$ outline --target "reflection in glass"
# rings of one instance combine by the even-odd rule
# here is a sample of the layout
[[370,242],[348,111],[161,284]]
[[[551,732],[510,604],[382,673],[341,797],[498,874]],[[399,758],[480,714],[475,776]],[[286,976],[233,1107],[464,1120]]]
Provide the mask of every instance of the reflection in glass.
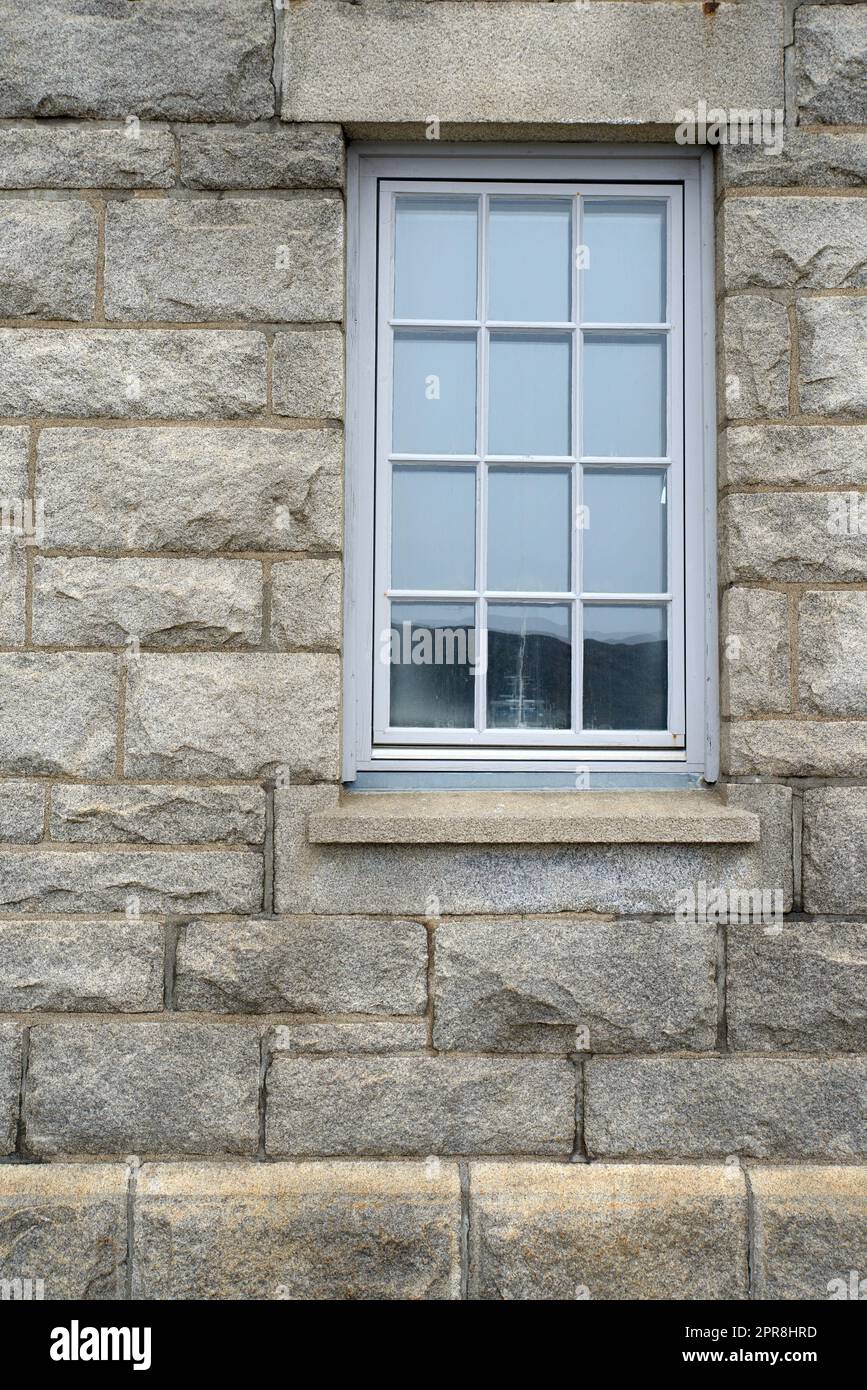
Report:
[[475,469],[471,467],[433,467],[409,464],[392,466],[392,557],[391,586],[398,589],[473,589],[475,569]]
[[401,601],[392,603],[388,651],[384,655],[390,662],[390,724],[400,728],[472,728],[474,724],[474,663],[476,659],[474,606],[465,604],[437,604]]
[[487,587],[494,591],[568,591],[570,587],[570,542],[571,538],[570,471],[565,468],[534,467],[529,469],[491,467],[488,476],[488,560]]
[[496,455],[561,456],[570,454],[571,340],[570,335],[494,332],[490,337],[489,422],[488,452]]
[[666,452],[665,406],[666,402],[666,340],[664,335],[587,333],[584,338],[583,449],[585,455],[601,457],[664,457]]
[[569,322],[571,315],[571,200],[536,198],[491,198],[488,236],[489,294],[487,317],[493,320],[516,322]]
[[475,320],[477,312],[477,199],[408,196],[396,198],[395,229],[395,293],[394,316],[398,318],[428,320]]
[[571,614],[568,605],[488,604],[488,639],[487,718],[489,727],[507,729],[565,729],[571,727]]
[[583,659],[583,720],[585,729],[662,730],[667,729],[667,610],[659,605],[609,605],[585,604],[584,609]]
[[584,563],[583,587],[586,592],[614,593],[662,593],[667,588],[667,476],[665,471],[650,469],[604,469],[586,468],[584,472],[583,503],[588,510],[586,529],[582,530]]
[[584,203],[583,242],[587,250],[587,264],[582,273],[582,319],[586,322],[611,323],[662,323],[666,317],[666,275],[665,271],[666,207],[665,202],[646,199],[589,200]]
[[476,389],[476,335],[457,335],[401,329],[394,336],[394,390],[392,451],[396,453],[429,454],[473,454],[475,449]]

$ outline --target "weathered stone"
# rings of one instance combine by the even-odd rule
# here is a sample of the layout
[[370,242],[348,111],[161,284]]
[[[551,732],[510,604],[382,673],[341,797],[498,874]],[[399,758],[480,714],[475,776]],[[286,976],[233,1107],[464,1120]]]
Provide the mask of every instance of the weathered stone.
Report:
[[26,552],[20,538],[0,532],[0,643],[11,646],[23,644],[25,636],[26,567]]
[[498,920],[450,921],[438,926],[435,937],[434,1000],[434,1045],[440,1049],[488,1052],[606,1052],[710,1049],[715,1045],[717,1020],[715,928],[670,922],[566,920],[562,919]]
[[867,685],[864,674],[867,669],[867,592],[827,591],[808,591],[801,596],[798,611],[799,633],[798,653],[799,675],[799,696],[801,708],[809,712],[836,715],[867,716]]
[[46,530],[52,546],[103,550],[134,549],[204,552],[234,550],[296,551],[340,549],[341,541],[342,435],[334,430],[217,429],[216,428],[50,429],[41,432],[39,444],[39,495],[45,500]]
[[282,129],[261,131],[223,126],[199,132],[194,128],[181,130],[179,139],[181,183],[192,188],[220,190],[248,190],[342,187],[344,175],[344,144],[341,129],[336,125],[294,124]]
[[721,188],[742,187],[858,187],[867,181],[867,135],[847,132],[813,132],[789,126],[785,128],[781,154],[772,156],[766,154],[766,147],[744,143],[720,145],[719,153],[719,180]]
[[335,1053],[372,1053],[380,1055],[426,1050],[428,1046],[428,1027],[426,1018],[408,1020],[345,1022],[315,1022],[278,1025],[272,1030],[271,1043],[273,1050],[294,1053],[328,1054]]
[[863,4],[804,5],[795,13],[795,60],[798,112],[801,123],[855,124],[867,123],[867,46],[864,35],[867,9]]
[[186,1164],[144,1165],[136,1186],[133,1296],[146,1299],[227,1300],[384,1300],[457,1299],[460,1295],[460,1185],[457,1165],[431,1160],[427,1164],[367,1162],[208,1165]]
[[27,428],[22,426],[1,426],[0,431],[0,499],[4,499],[8,502],[12,499],[23,499],[26,495],[28,487],[28,444],[29,432]]
[[265,367],[266,345],[263,333],[204,330],[118,330],[84,329],[55,330],[29,329],[0,329],[0,411],[3,415],[94,416],[129,419],[174,417],[188,419],[210,416],[233,418],[258,414],[266,407]]
[[387,1059],[291,1057],[280,1053],[274,1057],[267,1078],[266,1148],[269,1155],[489,1154],[570,1154],[574,1142],[576,1077],[572,1064],[560,1059],[400,1056]]
[[317,920],[292,918],[229,924],[195,921],[185,927],[178,945],[175,999],[178,1009],[252,1013],[267,1012],[391,1014],[422,1014],[426,1006],[427,938],[420,923],[335,917]]
[[0,852],[0,908],[10,912],[128,912],[131,917],[139,912],[252,912],[262,909],[262,854],[233,851],[164,851],[160,852],[113,850],[106,852],[41,850]]
[[809,776],[867,776],[867,744],[864,724],[853,720],[821,721],[797,718],[772,721],[737,721],[723,726],[722,757],[724,771],[736,775],[755,773],[794,777]]
[[756,484],[778,485],[793,484],[821,487],[839,485],[845,488],[867,483],[867,426],[799,426],[773,425],[734,427],[727,431],[720,479],[729,486]]
[[125,118],[131,112],[143,118],[250,120],[274,114],[274,91],[271,81],[273,32],[273,12],[267,0],[211,4],[204,8],[195,0],[137,0],[134,5],[117,4],[115,0],[44,0],[39,23],[35,23],[31,7],[5,0],[0,11],[8,51],[15,53],[15,63],[7,66],[0,90],[0,116],[12,116]]
[[793,795],[790,787],[772,784],[741,783],[725,785],[724,792],[727,804],[759,816],[761,827],[760,862],[753,887],[774,893],[779,888],[783,894],[783,911],[788,913],[792,909],[794,880],[793,827]]
[[0,786],[0,842],[35,843],[41,839],[43,831],[44,809],[44,794],[42,786],[34,782],[4,781]]
[[173,784],[133,786],[126,784],[81,785],[57,784],[52,788],[50,834],[53,840],[94,843],[198,844],[212,842],[223,844],[262,844],[265,834],[266,809],[264,789],[257,786],[200,786]]
[[727,1001],[728,1032],[731,1046],[740,1051],[775,1052],[790,1050],[815,1053],[867,1051],[867,927],[857,923],[810,921],[767,927],[734,924],[728,928]]
[[93,317],[96,287],[97,223],[95,211],[87,202],[76,200],[7,199],[0,200],[0,254],[2,261],[0,280],[0,317],[23,318],[82,320]]
[[747,716],[785,711],[791,708],[791,683],[789,637],[789,601],[785,594],[771,590],[738,587],[727,590],[723,597],[721,639],[721,706],[724,715]]
[[37,1154],[117,1153],[254,1154],[257,1148],[259,1049],[256,1029],[234,1025],[128,1022],[91,1023],[69,1022],[32,1027],[25,1104],[27,1146]]
[[867,578],[867,550],[863,536],[851,525],[850,518],[857,515],[850,502],[853,495],[841,492],[811,493],[774,492],[730,494],[721,508],[724,531],[723,557],[730,582],[769,580],[784,582],[808,582],[818,580],[849,582]]
[[134,777],[245,777],[290,770],[303,781],[333,779],[337,777],[339,720],[339,662],[333,655],[228,653],[215,655],[143,656],[129,667],[125,737],[127,774]]
[[6,772],[71,774],[81,776],[98,776],[113,772],[116,733],[118,678],[115,658],[108,655],[73,653],[0,654],[0,766]]
[[867,1127],[861,1103],[867,1075],[867,1058],[799,1059],[774,1060],[724,1056],[713,1058],[598,1058],[588,1061],[585,1072],[585,1144],[591,1157],[695,1158],[739,1154],[758,1157],[849,1159],[867,1150]]
[[150,559],[39,558],[34,568],[33,641],[44,645],[129,646],[131,641],[153,649],[229,648],[259,644],[262,633],[262,570],[256,561],[193,559]]
[[119,1164],[31,1164],[0,1165],[0,1268],[5,1284],[12,1282],[11,1298],[88,1301],[120,1300],[124,1297],[127,1250],[127,1206],[128,1168]]
[[473,1163],[470,1172],[470,1298],[488,1300],[573,1300],[744,1299],[748,1296],[747,1221],[744,1177],[739,1169],[708,1166],[511,1163]]
[[27,497],[30,491],[28,480],[28,431],[22,427],[0,427],[0,551],[0,643],[7,645],[22,644],[25,636],[26,530],[34,531],[38,522],[38,512],[32,498]]
[[49,1010],[81,1012],[149,1012],[163,1009],[163,928],[154,922],[125,922],[33,921],[0,921],[0,956],[4,962],[0,985],[0,1009],[6,1012]]
[[[867,859],[867,787],[830,787],[806,790],[804,797],[803,881],[804,910],[810,912],[843,914],[867,913],[867,886],[863,867]],[[864,724],[858,727],[861,738],[862,766],[852,764],[844,771],[854,775],[864,775]]]
[[856,415],[867,413],[867,298],[836,297],[798,300],[797,307],[800,349],[799,392],[801,409],[807,414]]
[[106,317],[111,320],[207,321],[233,319],[280,321],[336,320],[342,318],[344,267],[342,201],[336,193],[313,193],[273,199],[140,199],[109,203],[106,227]]
[[343,335],[337,328],[299,329],[276,334],[274,345],[273,378],[274,409],[276,413],[301,418],[343,418]]
[[867,1168],[855,1166],[800,1166],[792,1168],[757,1167],[750,1172],[754,1217],[755,1297],[765,1300],[793,1300],[864,1299],[863,1271],[867,1265]]
[[76,128],[52,125],[0,127],[0,187],[4,189],[163,188],[175,183],[175,143],[171,131],[165,127],[129,123],[121,128]]
[[19,1098],[22,1058],[21,1030],[18,1025],[10,1022],[0,1022],[0,1155],[8,1154],[15,1148],[19,1106]]
[[724,399],[726,416],[731,419],[780,416],[788,413],[790,335],[786,305],[752,295],[739,295],[726,300],[723,328],[725,363]]
[[271,569],[272,595],[271,626],[272,638],[280,648],[340,651],[342,629],[342,563],[335,559],[315,559],[276,564]]
[[863,250],[867,241],[867,201],[850,197],[827,197],[815,198],[780,196],[732,199],[726,203],[724,253],[726,287],[731,290],[760,288],[821,288],[864,287],[867,283],[867,259]]

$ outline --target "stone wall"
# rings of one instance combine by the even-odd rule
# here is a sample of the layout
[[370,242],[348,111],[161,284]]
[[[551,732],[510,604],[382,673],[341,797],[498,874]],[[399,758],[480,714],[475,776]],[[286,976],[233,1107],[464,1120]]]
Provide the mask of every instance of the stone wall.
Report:
[[[0,1279],[44,1278],[47,1298],[828,1298],[829,1281],[867,1270],[864,1242],[867,912],[867,394],[865,5],[774,0],[592,0],[583,5],[526,0],[311,0],[273,7],[264,0],[0,0],[5,62],[0,88],[0,493],[8,502],[0,548]],[[663,812],[632,843],[336,843],[312,838],[309,817],[335,808],[339,789],[345,140],[357,135],[420,138],[435,115],[444,139],[673,140],[677,110],[698,104],[785,109],[783,153],[741,144],[717,150],[723,805],[759,820],[760,840],[667,834]],[[774,927],[674,921],[676,890],[701,882],[744,890],[780,888],[787,916]]]

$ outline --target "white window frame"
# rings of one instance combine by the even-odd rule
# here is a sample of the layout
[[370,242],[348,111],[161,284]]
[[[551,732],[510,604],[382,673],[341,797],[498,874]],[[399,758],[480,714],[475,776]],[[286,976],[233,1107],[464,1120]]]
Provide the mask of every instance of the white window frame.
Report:
[[[351,782],[360,771],[570,772],[578,766],[609,773],[688,773],[716,781],[718,770],[713,243],[713,166],[707,152],[678,147],[445,145],[355,145],[348,156],[348,262],[344,744],[343,779]],[[478,186],[502,180],[504,192],[536,190],[671,198],[670,210],[683,218],[683,262],[671,261],[680,239],[668,237],[670,281],[673,291],[668,368],[680,358],[684,371],[669,371],[668,476],[675,489],[683,483],[683,528],[671,531],[670,574],[683,573],[682,603],[672,609],[683,617],[671,629],[669,648],[670,737],[640,731],[618,743],[609,731],[585,732],[577,746],[572,732],[408,730],[374,732],[376,675],[389,676],[378,655],[385,597],[374,592],[377,546],[388,531],[375,517],[376,479],[385,466],[382,429],[377,457],[376,404],[390,391],[390,332],[378,310],[378,282],[390,261],[391,219],[378,217],[381,201],[397,192],[424,191],[417,180],[436,181],[437,192],[479,191]],[[580,676],[580,645],[573,631],[573,687]],[[579,458],[573,418],[572,460]],[[573,551],[573,592],[577,578]],[[672,576],[668,592],[678,592]]]

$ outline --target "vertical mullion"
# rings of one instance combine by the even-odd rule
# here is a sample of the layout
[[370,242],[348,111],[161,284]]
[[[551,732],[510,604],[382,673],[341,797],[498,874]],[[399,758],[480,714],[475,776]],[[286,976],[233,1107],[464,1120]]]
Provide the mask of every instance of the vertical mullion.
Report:
[[575,199],[573,261],[573,320],[577,326],[574,330],[572,387],[573,391],[573,429],[572,452],[576,461],[573,465],[574,470],[572,530],[573,534],[573,567],[572,587],[576,597],[573,604],[572,640],[573,644],[573,730],[577,736],[583,728],[583,610],[581,596],[583,585],[581,570],[583,563],[583,535],[579,534],[578,520],[583,502],[583,469],[580,462],[583,452],[581,433],[583,429],[583,411],[581,407],[582,320],[583,316],[582,276],[578,266],[579,249],[583,246],[583,199],[579,191]]
[[475,726],[478,733],[482,733],[486,726],[487,663],[487,605],[485,595],[487,584],[487,472],[488,346],[486,277],[487,273],[487,233],[489,198],[487,192],[482,192],[479,205],[477,311],[480,327],[477,331],[477,414],[476,449],[478,454],[476,495],[477,501],[477,527],[476,586],[478,591],[475,653],[479,674],[475,676],[474,700]]

